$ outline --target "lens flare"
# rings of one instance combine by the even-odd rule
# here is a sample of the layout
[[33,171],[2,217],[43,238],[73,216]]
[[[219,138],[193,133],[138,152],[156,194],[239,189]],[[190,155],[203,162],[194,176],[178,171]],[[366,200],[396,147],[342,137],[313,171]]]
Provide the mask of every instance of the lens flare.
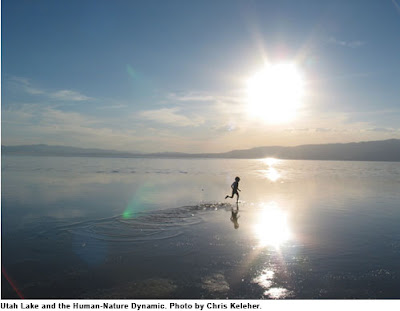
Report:
[[122,218],[127,219],[135,218],[137,214],[145,209],[145,204],[151,201],[152,195],[153,197],[155,193],[153,184],[144,184],[137,189],[122,214]]
[[8,275],[4,267],[2,265],[2,273],[4,277],[16,293],[20,298],[20,299],[24,299],[24,297],[21,292],[17,287],[15,283],[13,281]]

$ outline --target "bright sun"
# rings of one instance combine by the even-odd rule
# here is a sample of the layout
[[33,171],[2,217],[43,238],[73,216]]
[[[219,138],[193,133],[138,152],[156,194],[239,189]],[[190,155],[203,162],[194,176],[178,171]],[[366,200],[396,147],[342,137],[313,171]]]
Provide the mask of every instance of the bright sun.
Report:
[[299,71],[295,64],[288,63],[286,64],[281,64],[267,65],[261,70],[248,79],[247,84],[248,108],[249,115],[253,117],[259,118],[268,123],[282,123],[290,121],[295,118],[297,110],[301,104],[301,100],[303,93],[303,80]]

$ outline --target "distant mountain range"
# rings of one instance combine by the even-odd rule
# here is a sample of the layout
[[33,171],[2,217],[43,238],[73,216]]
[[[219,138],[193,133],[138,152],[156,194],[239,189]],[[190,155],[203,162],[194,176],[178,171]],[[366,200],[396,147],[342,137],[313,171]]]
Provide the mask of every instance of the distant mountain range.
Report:
[[2,146],[2,153],[6,155],[23,155],[46,156],[69,156],[102,157],[141,158],[225,158],[246,159],[271,157],[283,159],[314,160],[332,160],[355,161],[400,161],[400,139],[391,139],[389,140],[336,144],[325,144],[303,145],[292,147],[273,146],[259,147],[243,150],[236,150],[224,153],[200,153],[194,154],[173,152],[153,153],[136,153],[111,150],[80,148],[64,146],[34,145],[6,146]]

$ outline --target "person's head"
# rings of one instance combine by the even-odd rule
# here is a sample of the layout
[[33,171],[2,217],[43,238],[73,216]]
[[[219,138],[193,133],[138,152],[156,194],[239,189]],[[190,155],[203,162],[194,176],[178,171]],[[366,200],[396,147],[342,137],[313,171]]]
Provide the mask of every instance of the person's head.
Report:
[[235,181],[239,182],[241,180],[239,179],[241,178],[237,177],[236,176]]

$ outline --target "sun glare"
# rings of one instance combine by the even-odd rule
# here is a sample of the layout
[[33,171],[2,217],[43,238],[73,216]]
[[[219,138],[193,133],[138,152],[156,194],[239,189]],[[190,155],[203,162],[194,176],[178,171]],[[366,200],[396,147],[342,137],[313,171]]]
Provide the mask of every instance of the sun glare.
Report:
[[285,242],[290,239],[291,236],[287,220],[287,214],[282,210],[278,206],[275,202],[271,202],[268,204],[264,205],[261,211],[258,219],[259,221],[254,227],[254,231],[256,236],[259,240],[259,244],[261,247],[266,246],[273,246],[278,248]]
[[301,98],[303,94],[303,81],[300,72],[295,64],[288,63],[284,64],[267,65],[261,70],[248,79],[247,83],[248,113],[253,117],[260,118],[264,121],[270,123],[283,123],[293,120],[296,116],[296,112],[301,104]]

